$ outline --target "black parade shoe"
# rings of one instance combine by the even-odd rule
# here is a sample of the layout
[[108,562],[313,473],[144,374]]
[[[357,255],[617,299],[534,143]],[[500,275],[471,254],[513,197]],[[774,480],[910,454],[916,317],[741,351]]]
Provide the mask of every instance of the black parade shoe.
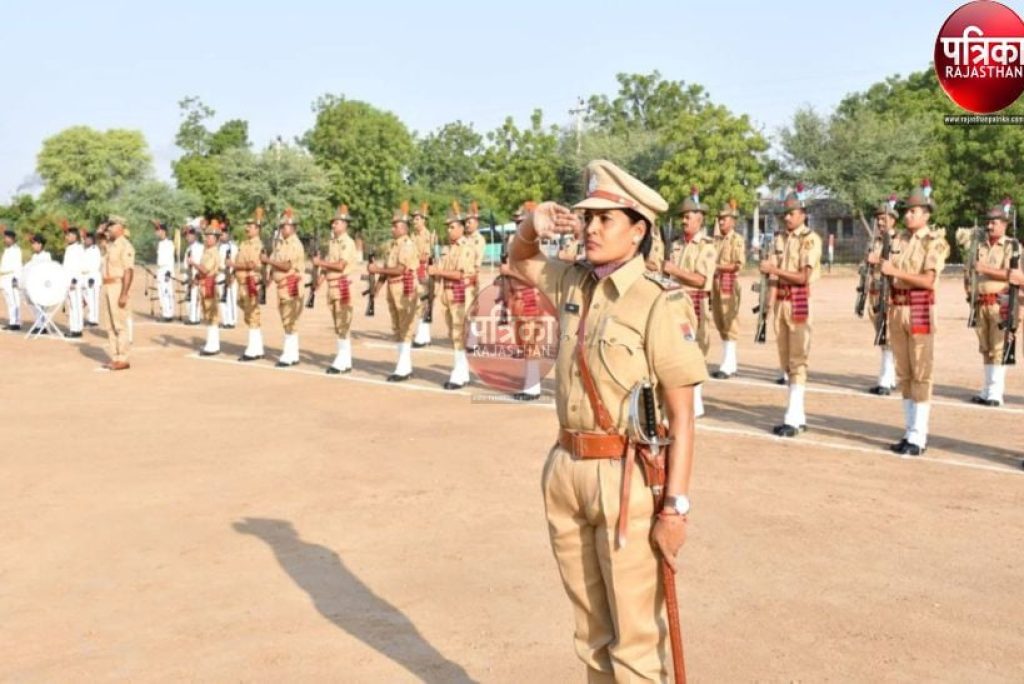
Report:
[[399,375],[393,373],[386,378],[386,382],[402,382],[407,380],[412,377],[412,373],[404,375]]

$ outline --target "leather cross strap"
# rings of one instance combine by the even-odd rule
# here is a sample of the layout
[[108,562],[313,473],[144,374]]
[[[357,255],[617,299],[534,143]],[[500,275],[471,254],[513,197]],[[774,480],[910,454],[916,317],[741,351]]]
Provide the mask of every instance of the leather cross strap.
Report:
[[[609,412],[601,400],[585,357],[585,326],[593,293],[593,289],[588,297],[584,297],[583,309],[577,330],[577,359],[581,379],[599,427],[610,435],[617,434],[616,427]],[[620,495],[620,505],[616,531],[619,549],[626,545],[628,526],[628,511],[634,458],[630,460],[630,440],[622,439],[623,448],[620,454],[610,457],[622,459],[622,477]]]
[[614,433],[616,429],[610,414],[600,399],[585,357],[585,326],[590,304],[590,298],[585,298],[582,311],[577,330],[577,361],[586,394],[599,427],[606,433]]

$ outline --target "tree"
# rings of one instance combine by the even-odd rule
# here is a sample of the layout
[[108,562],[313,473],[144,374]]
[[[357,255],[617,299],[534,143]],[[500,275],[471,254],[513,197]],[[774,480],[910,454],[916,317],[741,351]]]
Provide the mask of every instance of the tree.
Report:
[[364,229],[377,236],[386,235],[393,209],[404,199],[408,199],[407,173],[414,154],[412,138],[404,124],[394,114],[377,109],[366,103],[347,99],[342,96],[324,95],[312,105],[317,118],[314,127],[303,136],[301,143],[311,152],[316,163],[327,172],[328,190],[326,197],[333,206],[345,202],[360,219]]
[[483,149],[482,145],[483,139],[471,126],[458,121],[446,124],[417,142],[415,159],[410,170],[409,180],[410,184],[432,189],[436,192],[458,196],[476,180],[479,171]]
[[77,220],[95,220],[108,213],[112,202],[126,185],[144,179],[151,172],[151,161],[142,132],[117,129],[101,132],[82,125],[65,130],[45,140],[37,159],[37,171],[46,184],[40,199],[42,203],[58,211],[64,211]]
[[247,121],[236,119],[227,121],[215,131],[208,129],[207,122],[215,116],[216,112],[196,97],[186,97],[178,103],[183,119],[174,141],[184,152],[183,156],[174,162],[172,166],[179,188],[196,192],[203,200],[202,213],[209,215],[222,211],[221,181],[219,157],[230,150],[250,148]]
[[186,221],[200,213],[203,206],[202,199],[195,191],[178,189],[162,181],[148,179],[128,185],[111,206],[111,213],[123,216],[131,233],[131,240],[141,261],[150,261],[155,259],[155,235],[151,221],[156,220],[166,224],[171,230],[182,227]]
[[665,81],[657,70],[649,74],[617,74],[616,79],[619,84],[619,92],[612,101],[605,95],[594,95],[589,98],[587,119],[588,123],[605,132],[628,136],[639,131],[658,131],[666,127],[682,111],[697,111],[705,105],[707,96],[703,88],[695,84],[687,86],[683,81]]
[[220,157],[223,191],[223,208],[232,225],[241,225],[257,207],[264,207],[269,222],[276,222],[287,207],[293,208],[303,234],[312,234],[318,227],[326,226],[332,213],[332,205],[326,200],[330,191],[328,176],[305,150],[278,142],[258,153],[239,148],[232,149]]
[[666,122],[659,135],[660,144],[666,151],[666,158],[657,172],[661,193],[673,208],[688,195],[693,184],[698,187],[705,202],[709,203],[713,211],[731,199],[735,199],[741,209],[748,209],[752,204],[756,188],[763,183],[765,175],[763,157],[769,146],[764,137],[752,127],[747,115],[735,116],[726,107],[707,103],[696,111],[682,110],[673,118]]
[[487,146],[483,156],[479,178],[476,184],[482,192],[492,195],[503,218],[510,214],[523,202],[530,199],[562,199],[560,173],[563,162],[559,154],[559,137],[557,127],[543,128],[541,109],[532,113],[529,128],[520,130],[509,116],[499,128],[487,134]]
[[856,210],[865,230],[872,231],[863,209],[898,191],[906,191],[905,177],[927,174],[920,152],[926,141],[927,121],[919,117],[899,117],[890,112],[879,113],[867,108],[859,108],[845,113],[839,112],[826,119],[811,109],[800,109],[794,116],[792,127],[781,131],[780,138],[784,157],[785,175],[792,180],[801,179],[810,184],[828,189],[832,196]]

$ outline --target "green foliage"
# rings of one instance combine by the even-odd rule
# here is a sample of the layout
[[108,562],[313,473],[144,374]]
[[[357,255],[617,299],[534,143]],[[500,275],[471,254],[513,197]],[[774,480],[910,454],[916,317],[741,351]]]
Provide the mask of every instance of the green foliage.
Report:
[[389,234],[392,212],[409,193],[405,177],[414,156],[412,136],[395,114],[377,109],[367,103],[346,99],[342,96],[325,95],[317,100],[313,108],[317,118],[314,127],[303,136],[302,143],[312,154],[317,164],[327,172],[328,184],[327,199],[330,205],[348,204],[359,221],[358,228],[377,240]]
[[599,130],[628,137],[639,131],[659,131],[669,126],[681,111],[696,111],[702,108],[708,99],[702,86],[694,84],[688,86],[682,81],[665,81],[657,70],[649,74],[618,74],[619,90],[615,98],[610,100],[607,95],[594,95],[589,98],[587,122]]
[[456,121],[447,124],[416,142],[416,152],[409,176],[409,182],[414,186],[429,188],[438,193],[459,196],[477,179],[483,150],[483,137],[469,125]]
[[199,214],[202,208],[202,198],[192,190],[177,189],[161,181],[153,180],[145,180],[128,186],[111,206],[112,212],[126,218],[131,235],[130,239],[140,259],[146,262],[155,260],[155,234],[152,221],[156,220],[167,225],[173,235],[173,228],[183,226],[186,220]]
[[151,168],[151,162],[142,132],[116,129],[101,132],[82,125],[65,130],[45,140],[37,159],[37,171],[46,184],[41,197],[41,202],[58,211],[66,211],[70,219],[81,221],[96,220],[109,213],[111,204],[124,187],[147,177]]
[[299,224],[301,235],[312,235],[318,228],[322,237],[335,208],[327,199],[331,190],[328,176],[305,150],[279,142],[258,153],[242,148],[231,149],[219,158],[222,180],[223,210],[232,226],[241,226],[257,207],[264,207],[268,224],[275,225],[286,208],[291,207]]
[[174,141],[185,152],[172,166],[179,188],[192,191],[202,198],[201,213],[209,216],[221,213],[225,199],[222,194],[220,157],[230,150],[250,148],[247,121],[236,119],[227,121],[215,131],[208,129],[207,122],[215,116],[216,112],[196,97],[188,97],[178,102],[183,119]]
[[747,116],[736,116],[723,106],[706,104],[695,112],[682,110],[661,129],[660,140],[668,155],[657,172],[661,184],[659,189],[673,210],[689,194],[692,185],[696,185],[700,191],[703,202],[708,203],[713,212],[730,199],[735,199],[741,211],[752,209],[756,188],[764,182],[765,174],[762,158],[769,145],[762,135],[753,129]]
[[485,203],[478,197],[482,207],[492,207],[503,221],[523,202],[530,199],[561,199],[560,170],[563,164],[559,151],[559,137],[557,127],[544,128],[542,120],[542,112],[538,109],[533,111],[529,128],[520,130],[509,116],[498,129],[487,134],[488,145],[481,161],[481,171],[473,189],[475,195],[486,195],[493,198],[493,203]]

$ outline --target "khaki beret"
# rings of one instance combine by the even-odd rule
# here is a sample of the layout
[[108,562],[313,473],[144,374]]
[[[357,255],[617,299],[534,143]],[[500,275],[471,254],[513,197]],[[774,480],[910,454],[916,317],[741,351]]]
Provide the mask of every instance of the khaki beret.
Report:
[[584,176],[587,192],[586,198],[573,207],[581,209],[632,209],[639,213],[653,225],[656,221],[657,215],[668,210],[668,205],[661,195],[610,161],[604,160],[594,160],[587,165]]
[[127,221],[124,217],[117,215],[110,215],[107,219],[106,223],[109,227],[109,225],[119,224],[127,228]]

